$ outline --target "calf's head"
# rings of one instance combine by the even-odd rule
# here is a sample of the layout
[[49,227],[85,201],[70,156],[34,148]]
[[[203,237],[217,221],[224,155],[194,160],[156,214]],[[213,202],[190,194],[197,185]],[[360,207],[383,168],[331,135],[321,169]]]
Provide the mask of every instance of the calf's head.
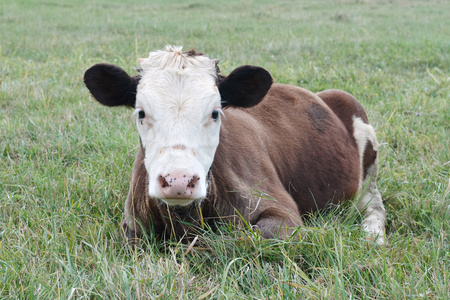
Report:
[[148,193],[152,198],[159,199],[171,206],[186,206],[195,201],[200,201],[206,197],[208,173],[212,164],[219,141],[219,133],[221,124],[222,108],[229,106],[251,107],[259,103],[268,91],[272,83],[271,75],[263,68],[252,66],[242,66],[236,69],[227,78],[218,74],[217,61],[193,51],[181,52],[181,47],[168,46],[165,51],[151,52],[148,58],[140,59],[140,74],[131,78],[123,69],[113,65],[103,64],[94,65],[85,72],[84,81],[94,98],[102,104],[108,106],[127,106],[135,108],[136,124],[145,153],[145,165],[149,179]]

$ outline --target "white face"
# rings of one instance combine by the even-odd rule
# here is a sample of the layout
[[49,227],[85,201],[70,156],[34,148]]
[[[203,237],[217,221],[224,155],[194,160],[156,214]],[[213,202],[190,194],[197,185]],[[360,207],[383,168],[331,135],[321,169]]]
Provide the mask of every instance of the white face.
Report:
[[212,164],[219,141],[219,134],[221,122],[221,99],[216,82],[216,66],[215,61],[204,56],[192,56],[181,53],[181,48],[172,48],[167,52],[160,51],[150,53],[149,58],[140,60],[142,69],[140,82],[137,88],[136,103],[137,126],[145,153],[145,166],[149,176],[149,196],[159,199],[172,206],[185,206],[195,201],[199,201],[206,197],[208,172]]

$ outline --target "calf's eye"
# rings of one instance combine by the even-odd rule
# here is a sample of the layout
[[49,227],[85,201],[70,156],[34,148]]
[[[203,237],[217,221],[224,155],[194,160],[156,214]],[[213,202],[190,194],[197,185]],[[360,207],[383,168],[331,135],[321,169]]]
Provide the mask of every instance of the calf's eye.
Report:
[[139,115],[139,119],[144,119],[145,117],[145,112],[142,110],[140,110],[138,114]]
[[217,120],[219,116],[219,110],[214,110],[211,115],[211,117],[214,121],[218,121]]

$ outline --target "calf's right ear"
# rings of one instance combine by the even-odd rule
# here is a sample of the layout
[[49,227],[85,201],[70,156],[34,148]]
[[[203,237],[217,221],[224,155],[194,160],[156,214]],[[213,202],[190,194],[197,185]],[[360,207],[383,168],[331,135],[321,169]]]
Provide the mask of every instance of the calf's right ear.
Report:
[[109,64],[96,64],[87,70],[84,75],[84,83],[96,100],[102,104],[108,106],[124,106],[135,107],[137,86],[141,76],[130,77],[122,68]]

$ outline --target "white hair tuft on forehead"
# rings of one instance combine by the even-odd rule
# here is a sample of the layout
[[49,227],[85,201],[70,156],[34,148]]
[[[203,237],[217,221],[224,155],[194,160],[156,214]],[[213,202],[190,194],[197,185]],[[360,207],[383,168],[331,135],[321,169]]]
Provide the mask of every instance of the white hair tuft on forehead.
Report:
[[205,70],[212,75],[216,77],[216,65],[217,61],[206,56],[200,53],[197,53],[193,50],[185,52],[182,52],[182,47],[178,46],[167,45],[164,50],[159,50],[154,52],[150,52],[148,58],[140,58],[139,60],[142,70],[144,73],[151,70],[167,68],[180,70],[197,69]]

